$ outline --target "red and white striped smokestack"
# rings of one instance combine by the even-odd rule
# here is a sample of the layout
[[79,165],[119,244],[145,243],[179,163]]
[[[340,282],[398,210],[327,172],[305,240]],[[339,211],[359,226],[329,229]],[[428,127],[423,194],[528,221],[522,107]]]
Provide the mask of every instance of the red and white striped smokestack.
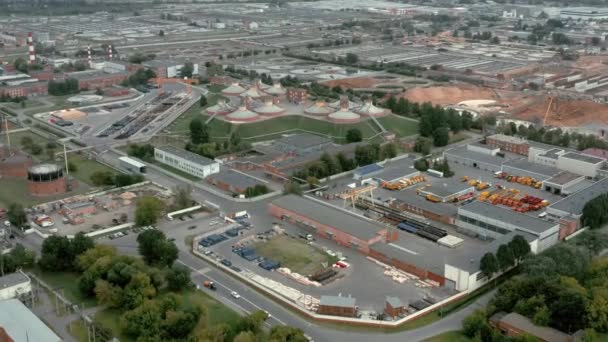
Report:
[[92,62],[91,47],[89,46],[87,46],[87,53],[88,63],[89,67],[92,67]]
[[112,45],[109,45],[108,48],[108,56],[111,61],[113,57],[113,50]]
[[29,54],[29,64],[34,64],[36,60],[36,58],[34,46],[33,41],[32,32],[28,32],[27,39],[28,48]]

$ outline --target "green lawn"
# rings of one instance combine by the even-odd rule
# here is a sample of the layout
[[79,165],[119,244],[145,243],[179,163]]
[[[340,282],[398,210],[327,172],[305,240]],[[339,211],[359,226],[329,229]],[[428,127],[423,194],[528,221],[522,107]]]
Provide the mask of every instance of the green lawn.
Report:
[[82,185],[68,194],[65,194],[53,196],[37,197],[27,195],[27,187],[25,179],[0,179],[0,207],[6,208],[13,203],[18,203],[26,207],[30,207],[34,205],[49,202],[88,191],[89,187],[85,185]]
[[87,329],[83,321],[84,320],[79,319],[69,323],[68,328],[68,332],[69,330],[71,334],[74,339],[79,342],[88,342],[87,333]]
[[465,336],[459,331],[451,331],[449,332],[443,333],[435,336],[428,339],[424,340],[424,342],[473,342],[474,340],[469,338]]
[[[31,138],[33,143],[40,145],[44,149],[46,145],[49,140],[46,138],[33,132],[28,130],[29,131],[23,131],[10,134],[10,139],[12,147],[19,147],[20,149],[24,149],[22,142],[22,138],[27,137]],[[2,133],[1,141],[6,144],[6,135]]]
[[68,161],[73,163],[77,166],[77,170],[70,173],[73,177],[84,183],[91,184],[90,176],[94,173],[100,171],[107,171],[113,174],[117,174],[118,173],[115,169],[111,168],[92,159],[88,159],[84,154],[73,153],[68,155]]
[[78,287],[77,280],[79,276],[77,273],[67,272],[46,272],[39,270],[35,270],[34,273],[40,277],[44,281],[51,286],[57,289],[62,289],[66,298],[75,304],[79,305],[84,303],[86,307],[92,307],[97,305],[96,299],[82,295]]
[[[223,96],[214,94],[209,94],[207,97],[207,106],[203,107],[200,106],[200,102],[198,102],[194,105],[187,111],[181,115],[166,128],[171,132],[182,133],[188,134],[189,127],[190,121],[196,117],[198,117],[205,121],[209,117],[202,115],[202,110],[207,107],[215,105],[219,99],[224,98]],[[211,132],[214,137],[214,132]]]
[[322,263],[326,263],[331,264],[337,260],[320,250],[306,244],[303,240],[289,237],[284,235],[273,237],[269,242],[259,242],[254,245],[257,254],[264,257],[281,263],[281,265],[303,275],[310,275],[322,269]]
[[395,133],[399,137],[404,137],[416,134],[418,131],[418,122],[405,118],[392,114],[382,118],[378,118],[378,121],[383,125],[385,129]]

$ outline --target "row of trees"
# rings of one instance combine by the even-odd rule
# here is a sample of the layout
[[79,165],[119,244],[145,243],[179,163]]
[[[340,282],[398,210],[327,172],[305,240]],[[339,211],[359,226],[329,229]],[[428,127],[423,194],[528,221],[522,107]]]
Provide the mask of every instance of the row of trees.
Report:
[[500,245],[496,253],[487,252],[480,260],[480,269],[489,279],[495,274],[500,271],[504,272],[508,270],[512,267],[520,263],[522,259],[530,253],[530,248],[528,243],[522,235],[516,235],[509,243]]
[[132,156],[138,158],[145,161],[150,161],[154,160],[154,146],[150,144],[145,144],[141,145],[137,144],[129,144],[127,152],[129,156]]
[[[608,256],[595,257],[608,246],[608,237],[604,232],[588,231],[565,243],[557,245],[538,255],[530,255],[521,262],[522,273],[505,282],[491,301],[485,313],[486,318],[498,311],[516,312],[529,318],[537,325],[547,325],[568,333],[572,333],[580,329],[590,328],[603,333],[608,331],[608,295],[606,291],[608,275]],[[496,258],[500,267],[508,268],[511,253],[498,251]],[[508,249],[517,250],[509,244]],[[478,319],[468,319],[472,321],[481,321]],[[468,328],[465,323],[465,333]],[[475,331],[480,329],[470,328]],[[471,324],[474,328],[477,324]]]
[[79,90],[78,80],[69,78],[62,81],[53,80],[49,81],[48,86],[48,94],[56,96],[61,96],[79,93],[80,89]]
[[384,105],[396,114],[409,117],[417,118],[420,120],[419,127],[419,132],[422,137],[431,138],[434,146],[446,146],[449,142],[450,131],[453,133],[457,133],[462,130],[468,130],[472,128],[481,128],[482,122],[475,123],[472,115],[468,112],[459,113],[453,109],[445,109],[439,106],[434,106],[430,103],[413,103],[403,98],[397,99],[392,96],[385,101]]
[[[336,174],[352,170],[358,166],[368,165],[388,158],[394,158],[397,154],[397,146],[392,143],[383,145],[375,144],[357,146],[354,154],[354,158],[347,158],[343,153],[339,153],[334,156],[324,153],[319,160],[308,165],[303,170],[296,172],[293,176],[303,180],[308,180],[312,177],[318,180]],[[315,183],[310,181],[308,183]]]
[[534,125],[529,125],[529,126],[521,124],[518,127],[514,122],[504,123],[505,122],[498,124],[497,132],[509,135],[522,137],[532,141],[535,141],[557,146],[568,147],[575,147],[579,150],[583,150],[589,148],[597,148],[608,149],[608,142],[605,141],[592,134],[582,134],[575,132],[570,133],[559,128],[551,129],[547,129],[543,127],[537,129]]
[[155,72],[150,69],[140,69],[123,81],[122,84],[124,86],[136,87],[140,87],[146,85],[150,79],[155,78],[156,76]]
[[96,186],[106,186],[121,187],[130,185],[138,183],[143,181],[144,177],[142,175],[132,174],[121,174],[123,173],[115,174],[110,171],[97,171],[92,173],[90,177],[91,182]]
[[251,198],[269,193],[271,191],[270,190],[266,185],[262,184],[258,184],[254,186],[246,188],[244,194],[246,198]]

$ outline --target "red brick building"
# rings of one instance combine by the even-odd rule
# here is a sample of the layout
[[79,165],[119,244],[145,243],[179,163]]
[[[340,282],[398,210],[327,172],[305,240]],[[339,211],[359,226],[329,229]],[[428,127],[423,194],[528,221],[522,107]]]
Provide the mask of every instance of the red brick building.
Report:
[[529,147],[527,140],[520,138],[512,136],[508,136],[503,134],[496,134],[491,136],[486,137],[486,144],[492,147],[499,148],[504,151],[510,152],[522,155],[528,155]]
[[108,73],[101,71],[85,71],[81,72],[76,72],[67,74],[66,77],[78,80],[78,86],[80,90],[90,90],[101,89],[121,84],[124,80],[128,78],[129,74],[126,72]]
[[321,296],[317,314],[327,315],[349,317],[356,317],[357,313],[356,299],[351,297],[333,296]]
[[287,91],[286,96],[289,102],[298,104],[303,103],[307,100],[308,97],[307,90],[302,88],[288,88]]
[[386,300],[385,308],[384,310],[385,314],[393,318],[399,317],[399,316],[407,313],[406,307],[399,298],[395,297],[387,297]]
[[28,82],[17,85],[7,86],[0,86],[0,95],[7,95],[11,97],[37,96],[48,95],[48,82]]
[[335,209],[326,204],[320,203],[319,201],[294,195],[289,195],[272,202],[269,206],[269,213],[274,216],[283,220],[288,221],[299,226],[313,234],[333,241],[340,245],[358,250],[360,252],[367,255],[370,250],[370,246],[381,241],[386,241],[388,233],[388,229],[380,224],[362,217],[355,215],[337,208]]
[[553,328],[535,325],[531,320],[526,317],[514,312],[507,314],[503,312],[499,312],[490,318],[490,324],[495,328],[499,330],[506,336],[514,337],[524,335],[529,335],[542,342],[574,342],[574,337]]
[[3,155],[0,158],[0,178],[21,178],[25,179],[27,176],[27,171],[33,164],[32,160],[29,156],[24,154],[20,152],[16,152],[12,154],[8,154],[8,149],[4,148],[3,147],[2,152]]

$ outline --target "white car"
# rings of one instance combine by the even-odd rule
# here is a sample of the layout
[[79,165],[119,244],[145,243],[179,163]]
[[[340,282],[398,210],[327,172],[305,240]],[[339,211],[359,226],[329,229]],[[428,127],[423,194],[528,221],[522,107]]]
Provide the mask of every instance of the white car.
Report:
[[272,316],[268,311],[264,310],[265,314],[266,312],[267,318],[268,319],[272,317]]
[[241,297],[236,291],[232,291],[231,294],[231,296],[237,299],[239,299]]

